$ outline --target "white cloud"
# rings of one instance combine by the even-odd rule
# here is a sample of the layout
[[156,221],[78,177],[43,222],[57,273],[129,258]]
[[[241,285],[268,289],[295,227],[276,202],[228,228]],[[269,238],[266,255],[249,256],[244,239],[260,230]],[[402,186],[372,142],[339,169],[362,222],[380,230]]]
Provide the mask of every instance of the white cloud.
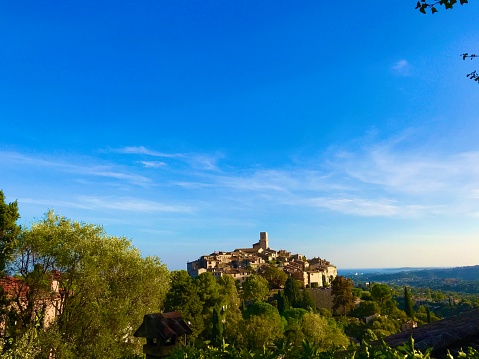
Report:
[[175,205],[167,204],[135,198],[127,197],[120,198],[116,197],[83,196],[79,196],[78,199],[82,206],[92,209],[107,209],[136,212],[175,212],[190,213],[193,211],[191,207],[179,205]]
[[[174,198],[179,201],[187,200],[204,209],[207,202],[210,208],[254,208],[259,202],[265,210],[284,206],[322,209],[355,216],[386,217],[399,217],[460,215],[473,216],[479,214],[479,152],[466,152],[443,155],[408,145],[408,133],[382,142],[364,144],[357,141],[319,157],[268,168],[236,168],[232,166],[220,166],[218,160],[223,154],[189,154],[167,164],[162,161],[138,161],[129,167],[113,163],[98,165],[98,159],[86,158],[80,160],[73,157],[59,161],[39,156],[27,156],[16,153],[0,153],[0,158],[16,167],[29,168],[36,165],[46,173],[64,172],[79,175],[75,180],[81,180],[82,193],[102,193],[103,197],[94,195],[82,197],[75,205],[79,207],[91,209],[98,208],[121,210],[187,212],[191,211],[190,207],[163,203],[154,198]],[[148,200],[105,196],[119,190]],[[150,171],[147,178],[137,166],[139,162],[146,168],[165,167],[165,171]],[[143,147],[134,147],[124,151],[129,153],[158,154]],[[95,176],[119,180],[115,182],[88,181]],[[148,189],[148,193],[137,193],[132,184]],[[111,183],[123,186],[112,190]]]
[[[100,177],[111,178],[128,182],[133,184],[142,186],[147,185],[151,182],[149,178],[143,176],[124,169],[119,166],[113,164],[103,165],[98,165],[96,159],[88,158],[77,158],[71,157],[64,159],[53,159],[49,156],[38,155],[34,156],[26,155],[14,152],[0,152],[0,158],[5,164],[8,162],[16,166],[24,165],[42,168],[47,168],[52,171],[81,175],[87,177]],[[90,162],[86,164],[81,164],[78,162]]]
[[130,146],[128,147],[124,147],[117,150],[115,151],[117,152],[127,154],[138,154],[147,155],[155,157],[174,158],[180,158],[185,157],[185,155],[180,153],[174,153],[172,154],[160,152],[148,149],[143,146]]
[[165,162],[155,161],[140,161],[141,165],[142,163],[145,168],[158,168],[163,167],[167,164]]
[[394,63],[391,67],[392,72],[397,75],[400,76],[409,76],[411,71],[411,66],[407,60],[403,59]]
[[[169,153],[161,152],[149,149],[143,146],[133,146],[129,147],[124,147],[115,151],[119,153],[128,154],[145,155],[153,157],[158,157],[175,159],[183,162],[194,168],[204,170],[209,170],[218,171],[218,160],[224,157],[224,155],[220,153],[213,154],[195,153]],[[144,163],[153,163],[150,161],[145,161]]]
[[439,213],[444,209],[440,206],[403,205],[401,205],[391,200],[385,199],[347,198],[349,197],[340,198],[331,198],[320,197],[307,200],[304,204],[324,208],[343,213],[367,217],[417,217],[418,215],[429,214],[437,214]]

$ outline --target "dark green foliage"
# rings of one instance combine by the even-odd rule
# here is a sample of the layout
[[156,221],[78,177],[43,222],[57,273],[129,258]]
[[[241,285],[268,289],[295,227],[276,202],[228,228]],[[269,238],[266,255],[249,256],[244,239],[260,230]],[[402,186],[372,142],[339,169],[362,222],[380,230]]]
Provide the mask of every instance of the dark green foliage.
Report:
[[275,289],[279,289],[283,287],[288,277],[288,275],[282,270],[275,266],[269,265],[263,272],[261,275],[269,282],[270,288]]
[[281,314],[285,311],[291,308],[288,298],[285,296],[284,291],[279,291],[276,295],[276,297],[278,308],[279,313]]
[[246,301],[257,301],[255,300],[261,301],[265,300],[269,294],[269,284],[267,280],[261,276],[253,274],[244,280],[243,287],[243,299]]
[[[12,357],[33,358],[28,352],[39,351],[41,359],[48,356],[53,349],[57,358],[70,358],[89,357],[103,358],[106,352],[111,357],[127,357],[140,352],[142,344],[131,335],[142,321],[145,313],[157,312],[161,306],[168,287],[169,273],[156,257],[143,258],[127,239],[107,236],[101,227],[72,221],[49,212],[43,220],[21,231],[9,269],[21,286],[15,286],[11,295],[15,301],[22,304],[16,307],[17,318],[15,328],[6,328],[9,333],[16,332],[12,338],[12,350],[26,352],[21,356]],[[47,328],[43,324],[45,308],[55,304],[57,315]],[[3,347],[2,357],[10,357]],[[55,293],[56,288],[62,289]]]
[[[331,359],[335,358],[350,359],[397,359],[402,358],[427,359],[431,359],[431,349],[422,352],[414,348],[414,342],[412,338],[408,342],[396,348],[392,348],[388,346],[383,342],[380,346],[375,346],[365,345],[363,350],[358,350],[353,346],[347,348],[338,348],[335,350],[325,350],[320,345],[309,340],[304,340],[301,346],[291,347],[287,342],[281,341],[276,341],[273,345],[256,349],[240,348],[227,344],[223,345],[219,348],[208,346],[204,348],[188,347],[180,348],[169,357],[172,359],[214,359],[218,358],[239,359],[275,359],[279,358],[290,359]],[[459,352],[457,356],[447,355],[451,359],[457,358],[466,359],[479,359],[479,353],[476,349],[469,348],[468,350]]]
[[288,323],[292,321],[299,321],[303,316],[305,314],[309,311],[306,310],[301,308],[293,308],[288,310],[287,310],[282,313],[282,316],[286,319]]
[[[437,8],[438,4],[440,6],[444,6],[445,9],[453,9],[454,5],[458,4],[457,3],[457,0],[439,0],[431,2],[427,2],[426,0],[421,0],[416,2],[416,9],[418,9],[421,13],[426,14],[426,13],[428,9],[430,10],[432,14],[438,12]],[[468,0],[458,0],[461,5],[468,3]]]
[[370,292],[371,292],[372,299],[382,306],[384,306],[386,302],[390,300],[392,298],[391,289],[385,284],[375,283],[371,288]]
[[363,318],[368,317],[375,314],[379,314],[381,310],[378,304],[374,301],[363,301],[352,311],[351,315],[352,315],[358,318]]
[[415,317],[414,316],[413,307],[413,303],[409,292],[406,286],[404,288],[404,302],[406,315],[411,318]]
[[16,201],[10,203],[6,203],[4,194],[2,190],[0,190],[0,275],[4,273],[6,264],[9,259],[11,259],[14,249],[16,241],[20,233],[20,227],[15,223],[20,217],[18,210],[18,205]]
[[333,294],[333,309],[336,313],[341,312],[344,314],[348,313],[353,306],[354,302],[354,297],[352,293],[353,285],[351,280],[342,276],[337,276],[332,282],[331,296]]
[[372,299],[378,303],[381,309],[381,314],[390,315],[394,313],[398,310],[397,308],[397,304],[392,298],[392,289],[385,284],[375,283],[370,289]]
[[300,307],[310,311],[316,312],[316,305],[314,300],[312,296],[308,290],[303,290],[302,295],[301,301],[301,305]]
[[244,319],[248,319],[252,317],[253,316],[264,316],[268,317],[279,316],[279,312],[278,311],[275,307],[270,304],[258,301],[256,301],[248,306],[248,307],[243,313],[243,315]]
[[[416,7],[421,13],[426,14],[428,8],[432,14],[438,12],[437,5],[442,6],[446,9],[451,9],[457,4],[457,0],[438,0],[431,3],[425,0],[421,0],[416,2]],[[466,75],[466,77],[474,81],[479,85],[479,73],[475,70]],[[476,58],[478,55],[474,54],[464,53],[460,55],[463,60]],[[461,5],[468,3],[468,0],[459,0]]]
[[353,295],[357,298],[361,298],[363,290],[360,288],[353,288],[352,291]]
[[298,308],[302,306],[302,295],[299,286],[298,282],[292,277],[289,277],[286,282],[285,285],[284,294],[288,301],[292,307]]
[[204,322],[202,314],[203,309],[203,305],[198,294],[198,289],[194,281],[185,270],[171,272],[171,287],[166,296],[164,306],[164,312],[174,311],[178,311],[182,313],[183,318],[191,323],[191,328],[193,331],[192,339],[195,339],[204,329]]
[[212,328],[212,332],[211,341],[214,346],[218,347],[222,344],[223,338],[223,325],[222,320],[219,309],[216,306],[213,310],[213,315],[212,319],[213,323]]

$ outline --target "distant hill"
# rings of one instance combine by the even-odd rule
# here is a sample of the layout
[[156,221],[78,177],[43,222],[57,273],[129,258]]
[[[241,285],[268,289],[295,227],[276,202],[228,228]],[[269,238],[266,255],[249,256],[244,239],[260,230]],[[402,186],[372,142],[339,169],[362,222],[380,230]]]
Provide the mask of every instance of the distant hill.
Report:
[[423,269],[410,270],[393,273],[368,273],[352,276],[348,276],[356,282],[378,282],[402,286],[407,285],[415,287],[427,287],[438,290],[474,294],[479,293],[479,265],[472,266],[449,268]]
[[409,278],[424,279],[446,279],[471,280],[479,280],[479,265],[475,266],[457,267],[452,268],[430,269],[403,271],[396,273],[378,274],[380,273],[370,274],[365,274],[371,281],[386,281]]

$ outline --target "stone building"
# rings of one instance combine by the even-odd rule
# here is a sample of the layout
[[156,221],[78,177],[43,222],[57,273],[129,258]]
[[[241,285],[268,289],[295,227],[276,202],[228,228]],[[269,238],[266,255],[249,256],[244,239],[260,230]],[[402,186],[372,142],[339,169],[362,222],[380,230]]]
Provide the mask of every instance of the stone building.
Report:
[[303,287],[308,287],[312,288],[328,286],[337,275],[336,267],[326,260],[318,258],[307,260],[305,255],[299,254],[293,254],[285,250],[281,250],[277,251],[269,247],[268,232],[260,232],[260,240],[248,248],[238,248],[231,252],[218,251],[210,254],[202,256],[198,259],[187,263],[187,270],[191,277],[195,277],[203,273],[208,272],[212,273],[216,278],[226,275],[231,275],[241,283],[253,272],[259,271],[262,266],[272,263],[280,268],[290,276],[301,282]]

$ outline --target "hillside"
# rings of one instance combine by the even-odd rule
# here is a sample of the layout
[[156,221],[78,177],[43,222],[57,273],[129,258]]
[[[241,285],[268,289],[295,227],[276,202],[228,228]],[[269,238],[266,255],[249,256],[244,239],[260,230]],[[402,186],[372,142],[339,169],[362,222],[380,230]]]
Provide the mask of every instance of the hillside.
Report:
[[379,273],[368,273],[350,277],[356,282],[378,282],[402,286],[407,285],[418,287],[427,287],[444,291],[450,291],[474,294],[479,293],[479,265],[474,266],[470,266],[450,268],[428,269],[405,271],[394,273],[381,274]]

